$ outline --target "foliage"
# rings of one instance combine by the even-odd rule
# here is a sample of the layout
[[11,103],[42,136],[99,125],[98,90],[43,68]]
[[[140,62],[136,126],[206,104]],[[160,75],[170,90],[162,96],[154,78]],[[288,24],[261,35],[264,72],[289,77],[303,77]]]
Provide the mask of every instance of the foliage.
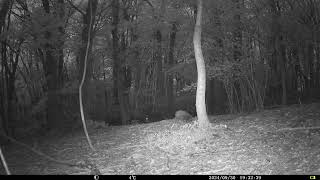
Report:
[[[283,97],[292,103],[309,100],[311,92],[316,92],[320,88],[319,75],[319,62],[320,2],[316,0],[293,0],[289,1],[267,0],[244,1],[239,5],[236,0],[206,0],[204,5],[202,44],[207,69],[207,77],[222,82],[228,99],[229,111],[235,112],[261,109],[264,105],[280,104]],[[1,119],[5,118],[5,111],[11,107],[13,115],[20,114],[15,120],[21,119],[30,111],[32,115],[39,114],[43,119],[47,110],[48,90],[48,80],[44,57],[47,47],[51,47],[50,51],[54,57],[54,62],[58,61],[62,48],[63,62],[61,85],[55,90],[60,95],[65,96],[76,93],[78,84],[80,63],[79,59],[80,49],[83,45],[82,34],[85,26],[83,19],[88,4],[78,1],[64,1],[64,17],[59,16],[59,8],[54,1],[48,1],[52,12],[46,13],[43,7],[43,1],[33,0],[31,1],[15,1],[5,17],[4,27],[1,31],[0,38],[1,43],[0,72]],[[187,98],[190,106],[194,106],[187,96],[193,97],[195,90],[196,69],[192,41],[195,12],[195,0],[159,1],[154,0],[144,1],[120,1],[119,42],[121,50],[120,57],[123,62],[121,66],[130,69],[128,81],[131,111],[142,110],[138,113],[160,111],[163,115],[168,102],[166,89],[169,85],[168,76],[172,81],[176,108],[187,106],[181,97]],[[112,4],[108,1],[99,1],[93,35],[92,55],[90,59],[92,63],[92,80],[107,82],[100,91],[107,90],[108,96],[113,97],[112,92],[114,69],[114,63],[112,57]],[[66,99],[67,112],[77,113],[72,107],[78,105],[75,101]],[[173,24],[177,25],[174,44],[170,46]],[[173,64],[168,63],[170,50],[173,46]],[[235,57],[236,46],[240,46],[240,56],[238,61]],[[109,98],[108,103],[113,107],[113,99]],[[91,99],[103,99],[102,94]],[[160,40],[155,37],[156,33],[160,33]],[[96,105],[92,105],[90,109],[95,109]],[[282,90],[286,85],[286,90]]]

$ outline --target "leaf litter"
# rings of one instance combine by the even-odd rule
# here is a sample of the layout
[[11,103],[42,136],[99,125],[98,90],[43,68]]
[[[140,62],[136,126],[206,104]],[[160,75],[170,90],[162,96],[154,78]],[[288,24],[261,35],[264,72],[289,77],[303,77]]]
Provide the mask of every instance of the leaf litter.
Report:
[[[91,153],[82,130],[55,139],[45,140],[38,147],[45,153],[55,158],[76,163],[85,157],[94,163],[101,173],[106,175],[123,174],[191,174],[222,174],[226,175],[233,174],[257,174],[261,175],[280,174],[320,174],[320,121],[320,104],[315,104],[295,105],[285,107],[265,110],[249,114],[222,115],[209,117],[213,127],[205,131],[198,130],[196,121],[186,123],[184,120],[170,119],[152,123],[123,126],[112,126],[100,128],[89,128],[89,133],[96,149],[96,153]],[[18,150],[12,145],[4,148],[6,158],[13,174],[89,174],[89,170],[55,164],[26,150]]]

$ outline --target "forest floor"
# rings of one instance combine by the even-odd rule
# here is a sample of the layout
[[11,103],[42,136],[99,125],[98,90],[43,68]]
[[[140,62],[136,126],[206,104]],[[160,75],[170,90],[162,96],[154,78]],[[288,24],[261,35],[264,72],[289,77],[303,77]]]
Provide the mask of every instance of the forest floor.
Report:
[[[238,115],[228,115],[210,116],[210,121],[214,124],[210,132],[204,134],[198,131],[194,123],[187,123],[173,119],[151,123],[123,126],[113,126],[96,129],[88,129],[97,152],[91,153],[82,131],[58,138],[54,138],[40,142],[37,149],[57,159],[77,163],[81,162],[85,159],[94,163],[101,173],[105,175],[128,174],[132,175],[147,174],[204,174],[208,175],[221,174],[227,175],[232,174],[257,174],[261,175],[288,174],[315,174],[320,175],[320,128],[315,128],[320,126],[320,104],[315,103],[306,105],[294,105],[286,107],[270,109],[254,113]],[[11,145],[3,148],[9,167],[13,174],[89,174],[91,170],[84,168],[70,167],[52,162],[22,147]],[[0,172],[4,173],[2,166]]]

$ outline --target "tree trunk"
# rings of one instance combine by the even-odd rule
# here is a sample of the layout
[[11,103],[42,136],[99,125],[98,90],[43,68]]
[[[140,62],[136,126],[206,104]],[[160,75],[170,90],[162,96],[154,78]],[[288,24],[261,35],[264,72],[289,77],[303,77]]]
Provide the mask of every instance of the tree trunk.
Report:
[[7,101],[7,116],[8,120],[7,125],[7,132],[9,135],[13,135],[13,128],[10,124],[10,121],[12,124],[13,122],[19,119],[14,118],[17,116],[15,116],[17,112],[15,107],[17,98],[16,97],[16,89],[15,85],[16,79],[16,72],[20,54],[20,46],[19,46],[14,58],[13,52],[11,51],[9,56],[10,62],[9,64],[6,59],[5,63],[6,81],[7,84],[6,85],[7,91],[6,89]]
[[[86,72],[85,83],[92,77],[92,60],[91,56],[92,52],[92,42],[94,37],[93,36],[93,28],[94,24],[93,22],[90,28],[90,19],[92,14],[92,22],[96,21],[95,20],[95,16],[97,8],[97,0],[93,0],[89,0],[88,3],[86,10],[86,12],[83,16],[83,22],[84,26],[82,30],[81,37],[82,42],[81,45],[79,52],[79,61],[80,69],[79,67],[80,72],[79,75],[79,79],[81,79],[83,73],[84,67],[85,58],[86,48],[88,41],[88,37],[89,29],[91,33],[90,37],[90,41],[89,52],[87,62],[87,68]],[[92,8],[92,12],[91,13],[91,8]]]
[[[59,97],[57,93],[58,87],[59,89],[58,76],[58,62],[55,56],[53,44],[47,43],[44,45],[43,52],[43,65],[45,73],[46,80],[47,86],[47,98],[48,96],[47,105],[47,127],[48,129],[52,129],[60,127],[63,125],[63,119],[61,119],[62,115],[61,110],[59,104]],[[50,5],[48,0],[42,0],[42,4],[44,9],[47,14],[50,14]],[[49,42],[50,42],[52,37],[52,33],[50,31],[46,31],[45,34],[45,39]]]
[[272,51],[272,57],[271,61],[273,66],[272,67],[277,74],[280,74],[281,80],[281,104],[286,106],[287,102],[287,92],[286,71],[286,47],[284,44],[281,30],[281,26],[279,23],[280,13],[277,2],[274,0],[269,0],[270,5],[272,14],[271,32],[272,34],[270,42],[270,44]]
[[[129,122],[130,118],[130,111],[129,90],[131,86],[132,75],[131,72],[131,67],[125,64],[125,60],[126,62],[125,56],[120,56],[120,68],[118,76],[119,77],[118,90],[118,94],[120,105],[122,124],[126,124]],[[123,54],[125,54],[128,42],[127,41],[126,34],[122,33],[121,47],[120,52]],[[124,18],[129,21],[129,18]]]
[[[79,80],[81,81],[84,71],[85,62],[87,45],[89,42],[88,56],[87,54],[86,68],[85,77],[83,86],[83,96],[82,96],[84,104],[85,119],[88,119],[87,115],[89,114],[88,109],[88,104],[90,96],[89,91],[90,80],[92,77],[92,66],[93,60],[91,55],[92,53],[92,42],[94,37],[93,34],[93,30],[98,1],[96,0],[89,0],[87,5],[86,12],[83,16],[83,27],[81,37],[81,46],[79,50],[79,56],[78,58],[80,67],[79,68]],[[88,43],[88,37],[90,31],[90,38]],[[90,18],[92,18],[91,21],[91,27],[90,24]]]
[[[2,90],[0,90],[1,94],[1,98],[0,113],[1,113],[0,120],[0,130],[2,130],[6,133],[8,134],[10,130],[9,126],[10,112],[9,114],[10,107],[9,109],[10,104],[8,94],[9,93],[10,95],[10,91],[8,91],[8,79],[6,78],[8,75],[8,70],[5,66],[6,59],[7,59],[6,51],[6,46],[3,42],[1,46],[1,51],[2,65],[0,77],[3,77],[0,81],[0,85],[2,85]],[[0,3],[0,34],[4,31],[5,21],[6,18],[11,6],[11,3],[14,1],[9,0],[5,0]]]
[[[64,39],[63,39],[65,34],[64,24],[58,27],[59,36],[58,49],[58,87],[60,88],[63,86],[64,82],[63,71],[64,59],[64,55],[63,51],[64,47]],[[59,21],[62,21],[63,23],[65,16],[65,5],[64,0],[57,0],[57,6],[56,8],[58,12],[57,13],[59,17]]]
[[233,41],[233,56],[235,61],[237,62],[241,60],[242,50],[242,33],[241,24],[240,7],[241,4],[240,0],[233,0],[233,1],[235,8],[236,11],[234,17],[234,24]]
[[5,19],[6,17],[12,2],[14,1],[11,0],[5,0],[1,2],[0,5],[1,9],[0,10],[0,32],[2,32],[2,28],[4,27],[5,23]]
[[119,0],[113,0],[112,3],[112,27],[113,27],[112,31],[113,53],[112,51],[113,63],[113,95],[114,101],[113,105],[117,107],[119,107],[121,119],[122,124],[127,124],[130,118],[128,110],[128,106],[127,95],[128,93],[125,88],[124,84],[125,80],[124,80],[125,75],[123,74],[125,71],[122,67],[122,62],[123,60],[121,56],[120,58],[119,35],[119,28],[118,28],[120,20],[119,17],[120,5]]
[[[315,86],[318,90],[320,87],[320,59],[319,61],[320,57],[320,51],[319,44],[316,44],[315,46],[315,50],[316,54],[314,55],[317,57],[314,57],[318,60],[315,64],[316,68],[315,69]],[[317,96],[319,96],[320,94],[320,92],[318,92]]]
[[309,101],[310,101],[313,95],[312,90],[314,87],[314,62],[313,64],[314,58],[313,54],[314,50],[313,44],[312,42],[308,42],[306,45],[306,51],[305,67],[307,79],[306,80],[306,100]]
[[[139,98],[141,90],[141,80],[142,70],[143,70],[141,61],[139,58],[139,47],[135,47],[133,52],[134,56],[133,56],[136,61],[136,62],[134,65],[134,91],[131,104],[132,102],[134,110],[134,112],[133,114],[136,113],[136,115],[139,108]],[[136,30],[138,29],[136,28],[135,28],[131,30],[132,32],[132,43],[134,43],[138,40],[138,36]]]
[[163,91],[164,90],[163,85],[163,80],[164,80],[163,76],[163,72],[162,51],[162,35],[160,30],[157,30],[154,35],[155,40],[156,42],[155,53],[153,61],[155,62],[156,66],[156,73],[155,71],[156,79],[156,101],[158,101],[160,97],[164,94]]
[[9,107],[8,109],[9,104],[8,99],[9,99],[8,92],[8,69],[6,63],[7,65],[7,52],[6,45],[4,44],[2,44],[1,49],[2,66],[1,71],[1,84],[2,88],[1,95],[1,114],[3,118],[1,124],[3,129],[6,134],[9,134],[9,112]]
[[[175,108],[174,90],[173,87],[173,76],[171,72],[167,77],[167,83],[166,87],[167,95],[167,100],[168,114],[172,114]],[[174,52],[177,29],[175,21],[173,24],[172,22],[172,27],[170,35],[169,51],[168,58],[168,67],[172,67],[175,63],[174,56]]]
[[[120,81],[120,86],[118,91],[120,96],[119,97],[121,101],[120,104],[121,114],[122,120],[122,124],[127,124],[129,121],[131,117],[130,110],[130,96],[129,92],[131,87],[132,75],[131,66],[127,65],[126,62],[126,57],[127,56],[124,55],[120,56],[120,75],[119,73]],[[121,40],[121,48],[120,50],[121,54],[126,54],[127,47],[130,43],[129,39],[131,35],[127,33],[131,30],[129,29],[124,29],[121,34],[122,39]],[[129,22],[133,20],[130,18],[129,9],[130,8],[127,3],[124,3],[123,13],[124,15],[124,19]],[[133,41],[136,41],[136,37],[134,37]]]
[[115,107],[119,107],[119,111],[120,109],[120,105],[118,95],[118,83],[119,83],[118,79],[119,63],[119,38],[118,34],[119,14],[119,9],[120,7],[119,0],[112,0],[112,47],[113,69],[113,101],[112,105]]
[[281,53],[279,57],[280,65],[281,76],[282,92],[282,105],[286,105],[287,103],[287,89],[286,66],[286,48],[282,39],[280,37],[280,53]]
[[209,126],[209,120],[207,115],[205,98],[206,86],[206,72],[204,58],[202,53],[201,44],[201,25],[203,1],[202,0],[198,0],[197,11],[197,15],[195,27],[194,32],[193,41],[195,54],[197,69],[197,74],[198,76],[197,81],[196,102],[196,109],[199,123],[200,127],[205,128]]
[[[207,106],[207,110],[209,114],[222,114],[226,112],[226,108],[225,104],[228,100],[227,98],[225,89],[222,82],[214,78],[207,80],[206,101]],[[220,52],[218,55],[219,58],[211,60],[212,64],[214,64],[214,62],[221,62],[224,56],[223,49],[224,51],[223,41],[223,37],[219,36],[220,37],[214,37],[214,41],[215,40],[217,44],[216,48],[218,48]],[[219,31],[222,31],[221,26],[221,17],[222,13],[220,9],[216,7],[214,7],[213,15],[214,19],[214,24]]]

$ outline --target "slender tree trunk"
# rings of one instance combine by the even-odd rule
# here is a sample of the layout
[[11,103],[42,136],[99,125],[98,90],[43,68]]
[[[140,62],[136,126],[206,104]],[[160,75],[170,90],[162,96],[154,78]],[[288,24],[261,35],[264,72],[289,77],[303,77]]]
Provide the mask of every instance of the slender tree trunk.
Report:
[[281,25],[279,24],[280,12],[278,8],[278,2],[274,0],[269,0],[270,5],[272,14],[272,25],[271,23],[272,36],[270,42],[270,43],[272,50],[272,57],[273,67],[275,71],[279,74],[280,74],[281,80],[281,104],[286,106],[287,102],[287,92],[286,71],[286,47],[284,44],[281,29]]
[[7,65],[7,52],[6,45],[4,44],[0,44],[2,45],[1,47],[2,51],[1,52],[2,64],[1,72],[2,72],[1,76],[2,80],[2,90],[1,99],[2,97],[1,104],[1,108],[3,118],[2,122],[2,126],[5,133],[8,134],[9,134],[9,120],[8,105],[9,107],[8,98],[8,69],[6,63]]
[[[65,33],[64,24],[63,22],[63,25],[59,26],[58,29],[59,34],[58,51],[58,87],[60,88],[63,86],[64,82],[63,71],[64,59],[64,55],[63,51],[64,47],[64,37]],[[56,8],[58,12],[57,12],[60,21],[64,22],[65,17],[65,5],[64,0],[57,0],[57,8]]]
[[112,0],[112,47],[113,69],[113,106],[120,106],[119,102],[118,93],[118,72],[120,68],[119,65],[119,38],[118,34],[119,14],[119,9],[120,7],[119,0]]
[[7,126],[7,131],[9,135],[13,135],[13,127],[11,127],[10,122],[18,120],[15,118],[17,112],[15,107],[16,103],[16,89],[15,85],[16,79],[16,75],[17,67],[19,59],[20,53],[20,46],[19,46],[14,58],[13,52],[11,50],[9,57],[10,63],[7,62],[7,58],[5,62],[6,82],[6,86],[4,86],[8,89],[6,90],[7,100],[7,115],[8,119]]
[[237,11],[234,16],[234,24],[233,41],[233,49],[234,47],[233,54],[234,60],[237,62],[241,60],[242,53],[242,31],[241,24],[240,7],[241,3],[240,0],[233,0],[233,2],[235,6],[235,10]]
[[113,52],[112,51],[113,63],[113,91],[114,105],[119,107],[121,120],[122,124],[127,124],[130,118],[127,105],[126,94],[127,93],[125,89],[124,82],[125,82],[124,77],[125,77],[123,73],[124,72],[125,72],[123,67],[122,69],[122,64],[123,58],[122,60],[120,56],[120,52],[119,41],[120,43],[119,34],[119,28],[118,28],[120,21],[119,17],[120,5],[119,0],[113,0],[112,3],[112,28],[113,26],[112,32]]
[[154,57],[154,61],[156,65],[156,95],[157,95],[156,99],[158,100],[161,95],[163,95],[163,73],[162,52],[162,35],[160,30],[157,30],[154,35],[154,37],[156,41],[156,48]]
[[[87,80],[86,86],[88,87],[90,74],[90,70],[87,75],[87,72],[88,68],[91,69],[91,67],[88,67],[88,60],[90,57],[90,46],[92,46],[92,29],[94,22],[95,13],[97,4],[96,5],[97,1],[88,1],[87,12],[85,16],[84,14],[84,22],[88,22],[87,29],[87,38],[86,42],[87,42],[85,50],[84,58],[82,63],[83,65],[83,72],[79,87],[79,97],[80,113],[84,132],[86,136],[89,145],[92,151],[96,151],[95,150],[93,146],[89,135],[87,130],[85,114],[83,106],[83,100],[84,98],[82,93],[83,85],[84,85],[86,80]],[[87,91],[87,95],[89,94]]]
[[[206,98],[207,110],[209,114],[213,114],[216,113],[220,114],[224,113],[226,109],[225,104],[228,100],[226,95],[226,91],[224,87],[222,82],[217,79],[212,78],[214,79],[207,80]],[[212,63],[221,61],[223,58],[224,54],[222,51],[224,50],[223,43],[223,37],[219,36],[221,37],[214,37],[214,41],[215,40],[217,44],[216,48],[218,48],[220,52],[217,59],[212,59]],[[214,24],[219,31],[222,31],[221,26],[221,10],[218,8],[214,7],[213,15],[214,19]]]
[[[139,51],[137,47],[135,47],[134,52],[134,58],[137,59],[136,63],[134,67],[134,93],[132,99],[133,100],[132,102],[134,109],[134,113],[132,114],[136,114],[138,113],[139,105],[139,99],[141,88],[141,82],[142,68],[143,70],[141,61],[139,58]],[[136,30],[132,30],[132,41],[135,42],[137,41],[138,37],[136,34]]]
[[[62,113],[58,110],[58,105],[57,86],[57,62],[54,56],[52,51],[53,49],[52,45],[48,43],[46,43],[44,47],[44,52],[43,56],[44,60],[44,68],[47,85],[47,94],[48,98],[47,103],[47,123],[49,129],[56,127],[57,125],[58,114]],[[42,0],[42,4],[45,11],[48,15],[50,12],[50,8],[49,1],[47,0]],[[45,37],[48,42],[50,42],[51,38],[51,34],[50,30],[45,32]]]
[[308,101],[310,101],[312,97],[312,90],[314,87],[314,61],[313,63],[314,59],[313,53],[314,49],[313,44],[314,43],[310,42],[306,44],[306,55],[305,66],[307,78],[306,80],[307,84],[306,89],[306,97]]
[[[121,111],[122,123],[126,125],[129,121],[131,117],[130,110],[130,93],[129,95],[131,85],[132,77],[132,75],[131,66],[127,65],[126,62],[126,57],[127,56],[124,55],[120,56],[120,75],[119,73],[120,80],[118,92],[119,92],[119,97],[121,100],[120,104],[121,106]],[[120,50],[121,54],[126,54],[127,48],[130,43],[129,38],[130,40],[129,35],[130,29],[124,29],[121,34],[122,35],[121,44],[121,48]],[[128,11],[129,10],[128,3],[124,3],[123,13],[124,15],[124,19],[129,22],[132,21],[132,20]]]
[[[173,113],[173,112],[175,108],[174,90],[173,87],[173,75],[171,74],[170,73],[167,77],[167,84],[166,88],[167,92],[167,100],[168,106],[167,104],[169,114]],[[175,63],[174,56],[174,52],[177,29],[175,21],[173,24],[172,22],[172,27],[170,35],[169,51],[168,58],[168,67],[172,67]]]
[[[0,113],[1,113],[0,120],[0,130],[2,130],[6,133],[9,133],[9,120],[8,107],[10,102],[8,102],[8,92],[7,85],[8,81],[7,76],[8,71],[6,69],[5,64],[7,60],[6,50],[7,52],[6,46],[3,42],[1,45],[1,51],[2,65],[0,77],[2,78],[0,81],[2,89],[1,91],[0,89],[1,94],[1,98]],[[4,30],[5,24],[5,20],[9,11],[11,4],[14,1],[9,0],[5,0],[0,3],[0,35]]]
[[2,32],[2,28],[4,27],[5,23],[5,19],[6,17],[12,2],[14,1],[11,0],[5,0],[1,2],[0,5],[0,9],[1,7],[0,12],[0,32]]
[[4,27],[6,17],[9,11],[12,1],[13,0],[5,0],[1,2],[0,5],[0,9],[1,7],[0,12],[0,32],[2,32],[2,28]]
[[[241,22],[240,7],[241,3],[240,0],[232,0],[234,7],[235,15],[234,13],[233,20],[234,20],[233,25],[234,30],[233,31],[233,37],[232,41],[233,45],[233,58],[235,62],[239,62],[241,61],[242,51],[242,33]],[[243,104],[245,100],[245,93],[243,86],[242,86],[240,81],[235,81],[234,84],[235,89],[233,90],[237,91],[233,94],[237,97],[235,97],[239,102],[237,107],[236,105],[236,109],[241,112],[243,110],[240,104]]]
[[[89,42],[88,56],[87,54],[86,68],[85,77],[83,85],[83,97],[82,95],[83,100],[85,119],[88,119],[87,115],[89,114],[88,109],[88,104],[90,96],[89,91],[90,80],[92,77],[92,66],[93,60],[91,55],[92,53],[92,43],[94,36],[93,29],[95,20],[95,16],[97,8],[98,1],[96,0],[89,0],[87,5],[86,12],[83,16],[83,27],[81,37],[81,46],[79,50],[79,56],[78,58],[80,67],[79,68],[79,80],[81,81],[84,71],[85,62],[87,47],[87,46]],[[89,35],[89,31],[90,33],[90,39],[88,39]]]
[[[131,86],[132,75],[131,74],[131,67],[125,64],[126,58],[125,60],[125,56],[120,56],[120,68],[118,76],[119,77],[118,90],[118,94],[120,105],[122,124],[126,124],[128,123],[130,119],[130,115],[129,90]],[[122,33],[121,47],[120,52],[125,53],[127,46],[128,43],[126,39],[127,39],[125,33]]]
[[194,32],[193,40],[195,55],[197,67],[197,72],[198,76],[197,81],[196,102],[196,109],[199,123],[200,127],[205,128],[209,126],[209,120],[207,115],[205,98],[206,86],[206,72],[204,59],[201,46],[201,30],[202,30],[201,26],[203,2],[202,0],[198,0],[197,11],[197,15],[195,27]]
[[[88,3],[86,10],[86,12],[83,16],[83,24],[84,26],[82,30],[81,37],[81,42],[82,40],[81,46],[79,52],[79,61],[80,69],[79,67],[80,72],[79,75],[79,79],[81,79],[83,73],[85,56],[87,43],[88,43],[88,37],[89,29],[91,33],[90,38],[90,42],[88,58],[86,74],[85,81],[86,84],[89,81],[92,76],[92,60],[91,56],[92,52],[92,42],[94,37],[93,36],[93,29],[94,23],[91,24],[91,27],[89,27],[90,25],[90,18],[92,12],[92,15],[92,22],[96,21],[95,20],[95,16],[97,8],[97,0],[93,0],[89,0]],[[91,5],[92,3],[92,11],[91,13],[90,3]]]
[[287,86],[286,69],[286,48],[284,44],[283,40],[280,39],[280,53],[281,53],[279,57],[280,57],[280,64],[279,62],[281,69],[281,76],[282,92],[282,105],[286,105],[287,103]]
[[[316,68],[315,69],[315,86],[318,90],[320,87],[320,59],[319,61],[320,57],[320,51],[319,44],[317,43],[315,43],[315,45],[316,59],[318,60],[315,64]],[[320,92],[318,92],[318,94],[319,96]]]

